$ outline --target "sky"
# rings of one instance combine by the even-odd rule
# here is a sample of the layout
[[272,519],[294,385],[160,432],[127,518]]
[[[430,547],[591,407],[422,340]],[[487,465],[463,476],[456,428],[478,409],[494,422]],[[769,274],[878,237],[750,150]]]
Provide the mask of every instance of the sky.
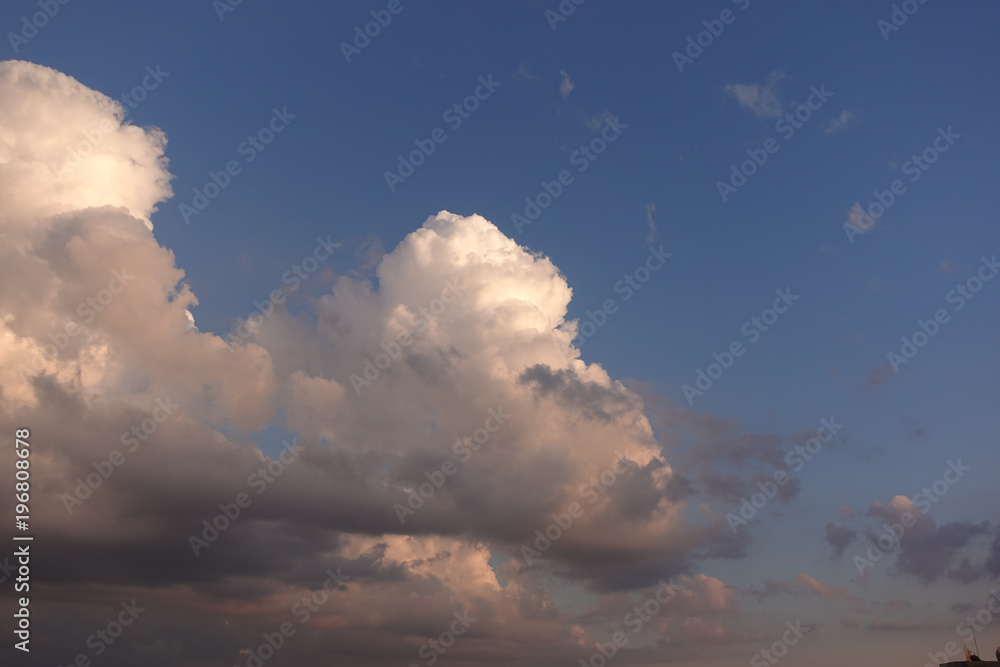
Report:
[[[0,514],[13,539],[0,566],[8,633],[0,654],[16,664],[193,666],[350,665],[832,665],[873,660],[920,666],[964,657],[963,644],[991,661],[1000,639],[1000,532],[995,415],[1000,317],[997,93],[1000,8],[988,1],[835,2],[525,0],[511,3],[414,1],[101,3],[10,0],[0,10],[0,428],[4,439]],[[16,571],[29,544],[29,577]]]

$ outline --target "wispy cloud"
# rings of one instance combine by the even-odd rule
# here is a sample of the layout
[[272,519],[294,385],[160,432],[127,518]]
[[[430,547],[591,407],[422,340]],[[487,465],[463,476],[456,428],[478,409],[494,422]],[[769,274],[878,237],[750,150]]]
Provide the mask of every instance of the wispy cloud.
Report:
[[890,363],[887,362],[869,372],[865,381],[867,386],[872,387],[877,387],[896,374]]
[[910,439],[921,437],[926,434],[926,430],[923,424],[919,419],[915,419],[904,417],[903,420],[906,427],[906,434]]
[[935,627],[928,625],[912,624],[896,621],[889,621],[878,619],[865,627],[870,631],[877,632],[902,632],[932,629]]
[[776,70],[769,74],[765,84],[752,83],[748,84],[730,84],[725,87],[725,91],[734,97],[739,103],[741,107],[749,111],[759,118],[779,118],[782,114],[782,106],[778,96],[778,84],[786,76],[784,71]]
[[814,595],[824,599],[833,600],[842,599],[856,601],[861,600],[847,591],[842,585],[822,582],[804,573],[798,573],[792,581],[784,581],[766,580],[762,589],[758,591],[754,590],[749,591],[760,599],[781,593],[797,595]]
[[892,285],[879,276],[873,275],[866,280],[866,289],[870,292],[874,294],[885,296],[893,291]]
[[616,117],[613,113],[606,109],[599,114],[584,118],[584,122],[585,124],[591,132],[597,132],[608,122],[616,123]]
[[829,134],[841,129],[854,119],[854,115],[850,111],[844,110],[835,118],[826,125],[825,132]]
[[878,224],[878,218],[870,218],[865,212],[860,202],[856,202],[849,211],[846,223],[849,224],[861,233],[866,233],[874,229]]
[[962,268],[960,265],[954,264],[951,261],[950,257],[942,260],[939,266],[940,270],[945,273],[953,273],[957,271]]
[[565,69],[561,69],[560,72],[562,76],[562,79],[559,86],[559,92],[565,99],[572,92],[575,86]]
[[807,574],[801,573],[796,575],[796,581],[800,589],[806,592],[815,594],[822,598],[834,600],[839,599],[843,599],[856,600],[856,596],[852,595],[842,585],[822,582]]
[[885,602],[884,606],[888,609],[892,611],[900,611],[912,607],[911,603],[905,600],[896,598]]
[[539,78],[531,72],[527,67],[525,63],[521,63],[519,68],[513,75],[514,80],[527,81],[534,81]]

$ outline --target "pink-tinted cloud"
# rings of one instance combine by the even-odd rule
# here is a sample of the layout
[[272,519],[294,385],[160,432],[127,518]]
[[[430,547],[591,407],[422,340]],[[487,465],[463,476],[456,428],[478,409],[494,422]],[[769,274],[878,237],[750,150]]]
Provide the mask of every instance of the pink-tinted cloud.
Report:
[[[297,601],[321,585],[332,567],[351,578],[329,594],[297,641],[305,653],[356,652],[370,665],[406,663],[461,610],[479,619],[448,657],[469,660],[571,662],[588,630],[552,601],[551,580],[596,596],[626,595],[674,575],[682,581],[675,608],[660,620],[688,644],[745,640],[756,635],[742,627],[731,586],[692,571],[702,556],[738,555],[746,538],[734,539],[720,516],[688,504],[688,495],[645,414],[643,399],[571,347],[578,323],[565,320],[572,290],[552,261],[520,246],[479,215],[434,214],[389,252],[369,254],[376,276],[343,275],[298,318],[279,306],[246,343],[193,327],[199,301],[172,253],[155,238],[147,217],[170,193],[163,132],[123,124],[120,105],[65,76],[36,64],[0,62],[0,217],[7,235],[0,247],[0,280],[25,287],[0,293],[0,427],[8,433],[28,422],[40,447],[33,460],[32,515],[47,546],[32,564],[58,575],[58,584],[40,584],[31,601],[44,611],[79,602],[114,604],[134,597],[157,609],[165,626],[183,624],[200,647],[220,646],[212,658],[224,665],[292,615]],[[776,436],[725,433],[714,451],[731,464],[777,460]],[[586,509],[531,568],[522,562],[520,549],[576,501]],[[286,426],[304,452],[258,491],[255,483],[280,464],[254,443]],[[59,157],[92,124],[111,129],[84,166],[57,177]],[[463,464],[403,523],[396,510],[448,460]],[[492,409],[510,416],[474,457],[461,461],[453,444],[480,429]],[[241,493],[253,500],[211,538],[211,520],[233,508]],[[79,613],[66,622],[76,633],[92,631],[95,613]],[[628,463],[599,494],[595,483],[622,457]],[[449,282],[460,285],[460,297],[446,304],[442,296]],[[91,317],[78,307],[108,294]],[[210,541],[195,554],[191,537]],[[13,454],[8,448],[0,458],[11,469]],[[88,486],[88,475],[112,471]]]

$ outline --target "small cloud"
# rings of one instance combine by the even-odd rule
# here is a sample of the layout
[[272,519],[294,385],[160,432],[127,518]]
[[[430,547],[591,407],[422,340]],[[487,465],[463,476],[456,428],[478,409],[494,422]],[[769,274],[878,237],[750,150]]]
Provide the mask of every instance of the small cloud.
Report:
[[783,71],[777,70],[770,73],[765,84],[730,84],[725,87],[725,91],[734,97],[739,103],[741,107],[749,111],[759,118],[779,118],[782,114],[782,107],[778,97],[778,83],[786,76]]
[[884,606],[888,609],[892,611],[900,611],[909,608],[913,605],[911,603],[905,600],[899,599],[892,599],[887,601]]
[[[930,583],[942,578],[967,584],[982,577],[996,577],[1000,558],[993,560],[991,555],[984,562],[977,557],[985,542],[993,541],[993,555],[1000,554],[1000,528],[987,521],[976,523],[957,521],[938,525],[934,519],[916,508],[913,500],[902,495],[893,496],[885,505],[878,501],[870,503],[867,514],[874,519],[873,531],[868,536],[875,540],[874,530],[881,531],[886,523],[901,523],[901,517],[908,513],[916,517],[916,523],[897,541],[898,551],[893,565],[899,575],[913,575],[924,583]],[[973,552],[978,553],[974,562],[971,556]]]
[[912,439],[918,438],[926,434],[926,430],[920,420],[904,417],[903,420],[906,426],[906,435]]
[[658,230],[652,214],[656,211],[656,205],[650,203],[645,206],[648,230],[645,240],[647,244],[651,244],[655,239]]
[[960,265],[952,264],[950,258],[946,258],[941,261],[939,267],[943,273],[952,273],[956,272],[962,268]]
[[563,98],[568,97],[575,87],[575,84],[573,83],[565,69],[561,69],[560,72],[562,76],[562,79],[559,86],[559,91]]
[[521,63],[519,68],[513,75],[513,79],[521,81],[534,81],[539,78],[531,72],[527,67],[525,63]]
[[850,121],[854,119],[854,116],[850,111],[844,110],[835,118],[826,125],[825,132],[829,134],[841,129],[847,125]]
[[616,117],[608,110],[606,109],[599,114],[584,119],[585,124],[591,132],[596,132],[601,129],[604,124],[609,121],[613,123],[617,121]]
[[870,292],[882,296],[888,295],[892,290],[892,285],[877,275],[871,275],[866,282],[866,289]]
[[826,524],[825,529],[827,542],[833,549],[835,553],[835,557],[840,557],[848,545],[855,540],[857,536],[856,532],[847,528],[835,525],[831,522]]
[[854,601],[860,600],[855,596],[849,593],[842,585],[822,582],[806,574],[799,572],[792,581],[784,581],[766,580],[761,590],[750,589],[748,592],[761,600],[766,597],[779,594],[800,595],[815,595],[822,598],[832,600],[844,599]]
[[866,378],[866,384],[870,387],[876,387],[880,385],[890,378],[894,376],[895,372],[891,364],[887,362],[887,363],[880,366],[870,372]]
[[354,251],[353,256],[364,259],[363,264],[356,269],[351,269],[352,273],[356,273],[362,275],[374,268],[381,262],[385,252],[380,240],[375,239],[368,241],[363,241]]
[[900,632],[924,630],[928,629],[932,626],[905,623],[897,621],[889,621],[878,619],[873,622],[865,628],[874,632]]
[[841,626],[847,628],[856,628],[858,625],[858,619],[851,617],[843,618],[839,621]]
[[861,233],[867,233],[874,229],[878,224],[879,217],[869,216],[858,201],[849,209],[847,223],[853,227]]
[[977,609],[975,605],[970,603],[956,603],[951,606],[951,611],[957,614],[966,614],[974,611]]
[[854,516],[854,512],[852,508],[843,504],[837,507],[836,513],[839,518],[843,519],[850,518]]
[[855,600],[857,598],[851,594],[841,585],[821,582],[807,574],[800,573],[796,575],[796,581],[800,589],[805,592],[814,594],[822,598],[834,600],[839,599],[844,599]]

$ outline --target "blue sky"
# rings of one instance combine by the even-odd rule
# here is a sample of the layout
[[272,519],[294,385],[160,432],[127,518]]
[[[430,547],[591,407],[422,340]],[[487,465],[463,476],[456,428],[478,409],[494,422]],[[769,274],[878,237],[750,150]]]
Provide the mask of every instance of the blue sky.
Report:
[[[821,628],[797,657],[820,661],[846,643],[915,661],[954,636],[954,603],[982,604],[998,571],[959,582],[940,572],[928,579],[883,562],[863,582],[851,561],[865,530],[880,524],[869,503],[913,495],[959,458],[973,469],[929,514],[938,527],[954,522],[997,523],[995,408],[1000,281],[987,282],[959,311],[947,295],[1000,251],[996,157],[1000,10],[990,2],[926,2],[886,39],[877,22],[891,20],[891,2],[584,2],[553,29],[545,13],[559,10],[556,1],[441,3],[400,0],[401,11],[347,63],[342,48],[385,2],[273,3],[247,0],[221,16],[211,3],[68,3],[36,36],[3,55],[55,69],[115,99],[141,83],[149,67],[169,73],[127,117],[134,125],[163,129],[173,193],[150,217],[157,243],[170,251],[200,303],[190,309],[201,332],[224,336],[324,237],[344,244],[289,300],[289,311],[311,326],[337,275],[379,284],[373,266],[438,211],[483,216],[517,244],[551,259],[573,292],[566,319],[581,319],[611,297],[618,307],[579,355],[647,398],[647,414],[661,443],[677,437],[678,413],[734,422],[741,433],[778,435],[783,449],[833,415],[845,428],[798,474],[801,491],[788,503],[771,502],[745,530],[752,536],[741,558],[699,558],[691,570],[736,586],[747,599],[743,612],[768,641],[787,618],[804,617]],[[778,594],[756,604],[750,591],[804,573],[866,599],[904,599],[913,605],[894,617],[876,604],[861,611],[822,595]],[[940,308],[952,317],[899,373],[886,369],[887,356]],[[736,340],[747,350],[692,406],[681,389]],[[844,233],[853,206],[867,206],[898,178],[907,188],[868,232]],[[716,185],[771,137],[780,148],[724,202]],[[412,174],[390,191],[384,175],[439,127],[447,136]],[[536,220],[519,230],[511,219],[565,169],[574,180]],[[734,20],[680,73],[672,56],[726,9]],[[233,159],[241,172],[187,224],[180,208]],[[626,302],[614,286],[661,246],[672,257]],[[740,330],[787,288],[799,299],[754,343]],[[217,427],[235,438],[251,438],[267,452],[285,430],[281,405],[265,425]],[[692,654],[664,655],[665,660],[743,663],[766,641]],[[269,123],[275,110],[287,110],[287,125],[250,162],[239,146]],[[442,114],[477,90],[481,76],[500,83],[456,128]],[[821,87],[832,93],[789,138],[775,127]],[[958,137],[915,181],[905,165],[949,129]],[[612,123],[620,126],[615,140],[581,173],[571,159]],[[14,31],[38,6],[17,0],[0,8],[0,26]],[[838,558],[823,531],[828,521],[857,533]],[[546,585],[568,601],[592,600],[583,579]],[[706,505],[722,516],[739,505],[705,496]],[[864,629],[879,620],[898,623],[899,633]],[[349,372],[323,375],[350,390]],[[1000,630],[991,625],[980,639],[1000,644]],[[837,516],[838,506],[852,507],[855,517]]]

